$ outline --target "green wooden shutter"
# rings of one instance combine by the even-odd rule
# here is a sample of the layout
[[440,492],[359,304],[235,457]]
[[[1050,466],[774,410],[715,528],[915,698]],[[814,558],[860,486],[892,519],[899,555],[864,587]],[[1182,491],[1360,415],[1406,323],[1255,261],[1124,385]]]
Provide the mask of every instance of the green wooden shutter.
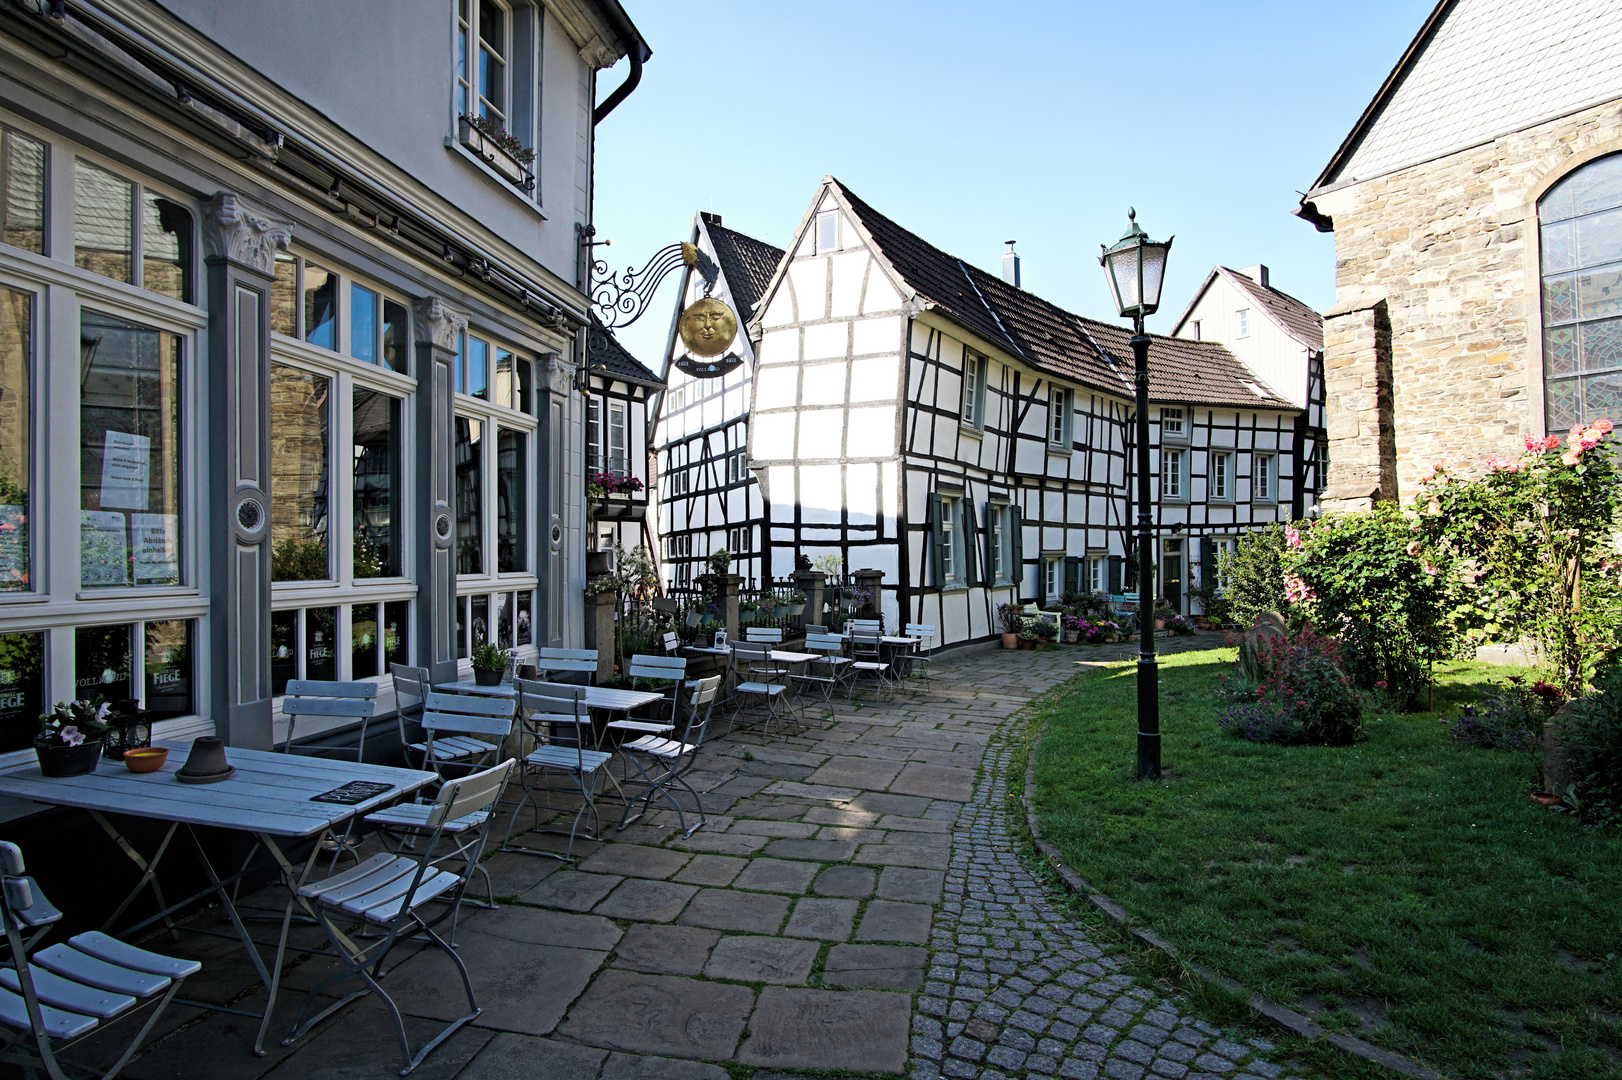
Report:
[[937,588],[945,585],[945,571],[942,547],[942,533],[943,511],[941,495],[932,493],[929,495],[928,516],[929,540],[934,577],[934,583]]
[[1108,587],[1111,595],[1120,595],[1123,591],[1123,580],[1124,560],[1122,556],[1110,555],[1108,562]]
[[1065,564],[1064,593],[1078,593],[1082,591],[1080,580],[1082,559],[1078,557],[1066,557]]
[[965,562],[965,583],[972,586],[979,584],[977,551],[981,543],[978,534],[977,518],[972,501],[966,497],[956,500],[962,521],[962,546]]
[[996,559],[994,548],[996,543],[994,526],[995,520],[994,515],[998,513],[999,509],[989,502],[982,504],[984,516],[984,550],[987,584],[994,584],[992,577]]
[[1198,585],[1203,586],[1214,583],[1218,580],[1218,562],[1213,538],[1204,535],[1200,540],[1200,558],[1201,566]]
[[1012,534],[1013,564],[1010,570],[1010,576],[1016,585],[1017,595],[1022,595],[1024,571],[1023,522],[1021,508],[1015,504],[1009,508],[1010,520],[1010,527]]

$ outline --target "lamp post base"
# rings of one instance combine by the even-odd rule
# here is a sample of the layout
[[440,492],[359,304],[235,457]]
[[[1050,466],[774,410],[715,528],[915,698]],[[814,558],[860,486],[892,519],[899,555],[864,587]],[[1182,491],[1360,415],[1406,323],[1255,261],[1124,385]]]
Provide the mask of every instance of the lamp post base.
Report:
[[1137,739],[1136,775],[1139,780],[1159,780],[1161,775],[1161,739],[1158,720],[1158,660],[1151,653],[1140,656],[1137,667],[1137,693],[1139,728]]

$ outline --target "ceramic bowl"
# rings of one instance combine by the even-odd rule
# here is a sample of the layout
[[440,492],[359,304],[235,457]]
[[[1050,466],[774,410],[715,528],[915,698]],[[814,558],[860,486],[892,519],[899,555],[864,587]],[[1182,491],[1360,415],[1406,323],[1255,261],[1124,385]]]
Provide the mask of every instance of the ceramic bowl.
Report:
[[125,752],[123,760],[129,770],[138,773],[155,772],[163,766],[167,758],[168,750],[162,747],[144,747],[131,749]]

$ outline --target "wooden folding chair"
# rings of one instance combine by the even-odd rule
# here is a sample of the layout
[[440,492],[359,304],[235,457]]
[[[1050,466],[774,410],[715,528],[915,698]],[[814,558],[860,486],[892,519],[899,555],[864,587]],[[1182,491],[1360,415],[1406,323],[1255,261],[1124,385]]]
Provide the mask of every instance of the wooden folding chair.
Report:
[[[516,679],[517,705],[526,727],[545,742],[524,757],[519,776],[524,791],[513,811],[501,849],[572,861],[572,847],[582,819],[589,813],[593,826],[590,836],[597,832],[598,819],[595,803],[597,779],[613,754],[586,747],[592,722],[585,700],[585,687]],[[537,826],[542,805],[536,793],[558,791],[579,795],[581,802],[568,832],[569,844],[564,854],[510,845],[510,839],[515,822],[526,801],[534,807]],[[531,783],[533,774],[562,773],[573,781],[573,787],[541,787]],[[550,741],[553,729],[574,728],[572,747]]]
[[[314,911],[344,969],[317,984],[308,993],[298,1021],[282,1045],[290,1045],[318,1023],[365,994],[376,994],[392,1018],[405,1063],[398,1075],[409,1075],[434,1049],[480,1013],[467,970],[457,952],[434,928],[456,917],[467,883],[487,841],[491,817],[514,763],[511,759],[479,772],[444,783],[425,821],[427,840],[419,857],[382,853],[348,871],[301,887],[299,895]],[[460,975],[469,1011],[453,1020],[413,1054],[398,1007],[380,984],[384,962],[396,944],[419,936],[426,937],[449,957]],[[453,871],[445,868],[446,857],[438,851],[451,823],[479,817],[472,837],[457,840],[459,866]],[[330,985],[349,977],[359,977],[365,986],[312,1016],[306,1014]],[[374,931],[387,930],[382,936],[368,937],[338,928],[338,922]],[[437,909],[424,913],[430,904],[438,904]]]
[[[11,965],[0,969],[0,1024],[12,1030],[0,1034],[0,1062],[20,1065],[30,1079],[41,1066],[52,1080],[68,1080],[64,1066],[108,1080],[118,1075],[140,1047],[185,980],[200,970],[199,962],[168,957],[131,946],[99,932],[83,933],[30,955],[30,951],[63,915],[42,895],[36,882],[26,875],[22,853],[15,844],[0,841],[0,916]],[[82,1040],[145,1010],[146,1020],[111,1067],[102,1072],[60,1056]]]
[[[707,734],[712,710],[719,691],[721,676],[717,675],[686,684],[677,692],[687,703],[687,720],[680,738],[669,738],[650,733],[619,748],[633,764],[647,788],[643,794],[627,801],[618,829],[622,830],[643,816],[656,796],[662,797],[676,810],[683,837],[689,837],[708,821],[700,794],[685,780],[685,774],[692,769]],[[668,787],[677,783],[692,796],[700,819],[690,829],[686,827],[683,808]],[[643,758],[661,771],[654,775],[644,768]],[[640,800],[644,809],[632,815],[632,809]]]
[[578,682],[589,686],[593,682],[598,666],[598,650],[583,649],[539,648],[537,652],[536,666],[539,673],[554,682]]
[[910,623],[905,625],[904,635],[918,640],[910,646],[909,659],[915,670],[926,676],[932,659],[931,652],[934,647],[936,629],[935,625]]
[[[366,681],[345,682],[306,680],[289,680],[282,703],[282,711],[288,722],[286,736],[279,750],[286,753],[334,750],[355,753],[357,762],[362,762],[368,721],[375,714],[378,684]],[[355,746],[328,744],[312,744],[294,745],[296,724],[299,716],[359,718],[360,722],[359,740]]]
[[[410,766],[437,771],[437,764],[467,763],[482,756],[490,748],[488,743],[472,737],[460,737],[447,733],[434,742],[433,762],[429,762],[426,734],[414,741],[408,733],[408,717],[419,721],[432,685],[426,668],[392,664],[391,669],[396,695],[397,720],[401,745]],[[414,699],[408,706],[407,697]]]
[[839,635],[807,632],[804,649],[809,653],[818,654],[815,659],[808,662],[803,673],[791,675],[791,681],[807,686],[820,688],[825,702],[830,701],[832,693],[852,676],[851,666],[853,662],[851,658],[843,656],[844,640]]
[[882,639],[878,632],[853,629],[851,636],[851,647],[853,676],[847,689],[847,701],[853,695],[857,678],[867,676],[875,682],[875,686],[893,697],[894,687],[890,677],[890,665],[883,657]]
[[[746,698],[764,701],[765,713],[762,726],[762,736],[770,737],[772,721],[779,716],[778,703],[788,691],[783,679],[787,670],[773,662],[770,645],[762,643],[733,642],[731,646],[735,681],[733,688],[736,705],[729,721],[729,733],[743,709]],[[743,673],[749,675],[747,679],[742,678]]]

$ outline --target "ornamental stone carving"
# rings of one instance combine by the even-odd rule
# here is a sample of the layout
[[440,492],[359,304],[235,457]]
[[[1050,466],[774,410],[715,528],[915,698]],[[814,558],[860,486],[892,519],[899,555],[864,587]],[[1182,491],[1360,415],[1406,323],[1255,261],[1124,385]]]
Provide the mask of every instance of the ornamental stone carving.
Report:
[[231,192],[220,191],[203,204],[203,239],[206,257],[223,258],[267,276],[273,275],[275,251],[287,249],[292,233],[292,223],[273,218],[261,208]]
[[428,297],[415,301],[413,322],[417,342],[453,352],[458,348],[458,335],[467,329],[468,317],[451,308],[438,297]]

